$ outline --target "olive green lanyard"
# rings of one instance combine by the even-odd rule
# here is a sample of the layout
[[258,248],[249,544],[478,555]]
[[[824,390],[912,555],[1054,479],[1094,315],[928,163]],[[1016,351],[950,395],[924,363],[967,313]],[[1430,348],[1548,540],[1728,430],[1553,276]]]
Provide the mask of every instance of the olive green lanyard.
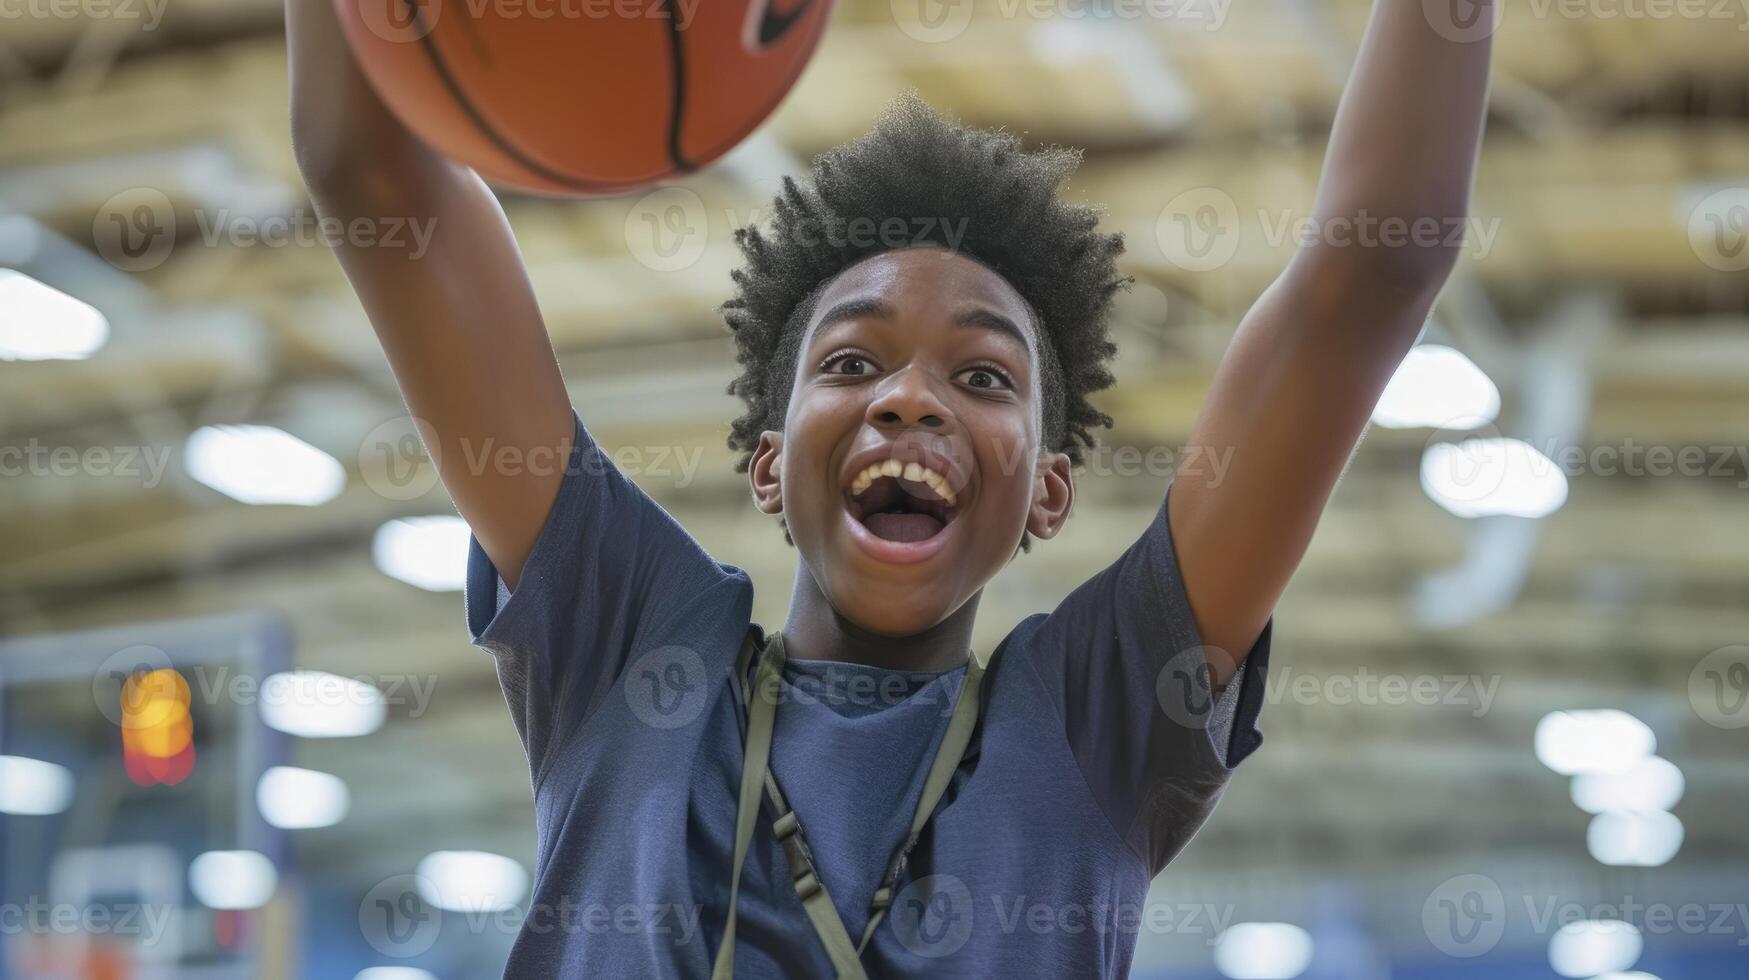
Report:
[[853,943],[820,877],[797,816],[788,804],[768,766],[783,666],[787,657],[780,634],[773,634],[760,661],[751,691],[746,684],[747,669],[757,648],[751,630],[736,665],[737,690],[749,712],[736,824],[736,838],[729,909],[712,976],[713,980],[732,980],[739,885],[762,796],[772,815],[773,830],[785,850],[796,891],[840,978],[867,980],[860,959],[888,907],[909,855],[963,759],[978,718],[983,668],[971,659],[948,726],[931,765],[906,839],[895,852],[872,900],[870,918],[859,943]]

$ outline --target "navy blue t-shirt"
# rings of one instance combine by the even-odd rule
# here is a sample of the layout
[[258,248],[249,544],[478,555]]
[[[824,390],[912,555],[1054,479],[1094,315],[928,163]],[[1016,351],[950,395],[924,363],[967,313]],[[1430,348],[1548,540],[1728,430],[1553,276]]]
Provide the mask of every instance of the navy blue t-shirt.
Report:
[[[615,469],[579,422],[571,465],[514,594],[508,593],[476,541],[470,553],[466,601],[470,636],[491,654],[532,771],[538,840],[534,885],[507,969],[509,977],[708,977],[727,912],[745,719],[731,677],[749,622],[753,588],[745,572],[712,559],[663,509]],[[871,976],[1123,977],[1129,971],[1150,879],[1176,855],[1208,815],[1233,767],[1257,746],[1269,628],[1221,695],[1210,697],[1202,649],[1179,575],[1163,505],[1141,538],[1049,613],[1026,617],[988,656],[984,710],[972,746],[901,877],[893,905],[862,958]],[[861,937],[879,879],[905,832],[966,670],[921,674],[833,662],[791,661],[785,671],[771,764],[814,849],[816,863],[851,937]],[[741,881],[736,977],[823,977],[831,966],[792,887],[785,857],[762,813]]]

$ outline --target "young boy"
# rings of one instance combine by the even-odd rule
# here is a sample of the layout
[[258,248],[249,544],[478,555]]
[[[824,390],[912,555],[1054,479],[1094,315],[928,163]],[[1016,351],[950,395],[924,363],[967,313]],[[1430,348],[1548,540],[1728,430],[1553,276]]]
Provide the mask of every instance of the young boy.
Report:
[[[1422,0],[1378,0],[1332,133],[1311,235],[1241,323],[1190,437],[1232,458],[1222,480],[1180,479],[1143,535],[1051,612],[1030,616],[983,656],[969,648],[980,591],[1022,549],[1062,531],[1074,501],[1073,465],[1105,418],[1087,396],[1111,383],[1106,321],[1121,239],[1097,231],[1095,212],[1056,199],[1077,158],[1064,150],[1025,154],[1011,137],[954,127],[914,100],[902,100],[869,135],[820,158],[807,188],[787,183],[770,229],[740,234],[746,261],[725,308],[743,371],[730,387],[747,405],[732,429],[759,510],[780,517],[799,558],[788,615],[779,633],[750,628],[751,582],[706,554],[671,517],[612,467],[571,409],[512,235],[493,196],[472,173],[424,148],[382,108],[347,58],[328,0],[287,0],[299,165],[325,215],[436,217],[432,248],[417,262],[387,250],[342,246],[339,256],[377,331],[413,414],[426,422],[445,485],[475,533],[466,601],[469,632],[492,655],[532,770],[539,836],[535,888],[507,972],[516,977],[1125,976],[1148,884],[1204,821],[1233,767],[1254,749],[1272,612],[1383,386],[1415,337],[1455,258],[1484,114],[1489,42],[1452,40]],[[844,230],[927,217],[964,238],[895,249]],[[567,468],[468,469],[486,444],[571,460]],[[1011,911],[1042,904],[1082,927],[1035,930]],[[647,911],[603,925],[598,909]]]

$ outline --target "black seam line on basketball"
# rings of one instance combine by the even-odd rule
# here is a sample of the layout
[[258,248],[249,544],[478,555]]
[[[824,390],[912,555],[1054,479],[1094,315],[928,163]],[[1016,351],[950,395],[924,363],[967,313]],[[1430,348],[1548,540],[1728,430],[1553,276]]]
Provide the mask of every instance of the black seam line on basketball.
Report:
[[434,42],[434,25],[426,25],[418,0],[402,0],[403,5],[411,14],[419,34],[421,48],[425,51],[441,81],[454,99],[483,135],[514,161],[538,176],[577,190],[595,192],[602,192],[620,189],[618,185],[579,179],[554,170],[527,155],[490,124],[479,109],[467,96],[454,77]]
[[673,86],[668,142],[670,158],[676,169],[685,172],[693,172],[698,168],[685,157],[681,143],[685,106],[685,62],[681,31],[672,0],[659,0],[667,14],[672,62],[671,75]]
[[[495,67],[490,49],[486,47],[483,40],[474,29],[474,22],[472,17],[463,17],[461,20],[463,33],[468,40],[476,58],[481,62],[486,65]],[[421,2],[421,0],[412,0],[412,2]]]
[[801,18],[807,11],[813,0],[801,0],[794,9],[786,13],[774,13],[769,0],[762,11],[758,34],[758,40],[762,48],[768,48],[785,35]]

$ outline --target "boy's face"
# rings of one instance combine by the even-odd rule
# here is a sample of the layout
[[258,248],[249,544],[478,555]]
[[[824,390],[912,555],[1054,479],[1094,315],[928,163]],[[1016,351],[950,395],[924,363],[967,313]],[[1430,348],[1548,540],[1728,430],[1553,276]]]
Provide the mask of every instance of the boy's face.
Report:
[[867,631],[892,637],[916,634],[939,623],[973,597],[1015,553],[1024,532],[1049,539],[1066,519],[1072,497],[1068,458],[1043,449],[1039,345],[1031,313],[1020,295],[1000,276],[974,260],[933,247],[917,247],[879,254],[845,271],[820,293],[805,331],[783,433],[764,433],[749,470],[757,505],[768,513],[781,513],[804,562],[836,612]]

